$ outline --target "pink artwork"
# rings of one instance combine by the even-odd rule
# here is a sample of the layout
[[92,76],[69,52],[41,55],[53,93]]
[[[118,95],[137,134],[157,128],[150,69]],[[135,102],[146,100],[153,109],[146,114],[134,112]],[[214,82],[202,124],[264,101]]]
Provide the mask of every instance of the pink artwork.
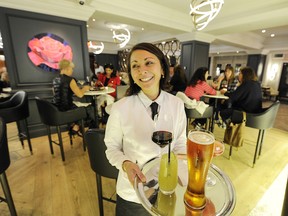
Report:
[[52,34],[50,34],[44,33],[46,34],[41,34],[37,35],[32,39],[28,42],[28,55],[33,64],[45,70],[50,71],[58,71],[58,64],[60,60],[65,59],[72,60],[73,56],[72,50],[68,43],[66,42],[61,38],[56,35]]

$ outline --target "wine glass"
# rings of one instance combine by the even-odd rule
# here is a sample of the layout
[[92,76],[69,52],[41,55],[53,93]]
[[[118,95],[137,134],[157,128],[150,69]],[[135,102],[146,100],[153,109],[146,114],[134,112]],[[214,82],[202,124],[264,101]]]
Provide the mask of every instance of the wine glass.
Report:
[[[225,149],[225,146],[223,142],[215,140],[214,146],[214,150],[213,157],[216,157],[222,155]],[[210,187],[215,186],[217,182],[216,183],[216,178],[208,172],[208,174],[206,180],[206,185]]]
[[170,145],[172,141],[173,137],[172,130],[173,132],[173,120],[171,115],[169,114],[164,113],[161,115],[157,114],[154,118],[154,131],[152,135],[152,141],[158,145],[162,148],[166,147],[167,145],[169,146],[168,150],[168,154],[170,154]]
[[173,125],[172,116],[168,114],[163,114],[155,116],[154,121],[155,125],[153,134],[152,135],[152,141],[163,149],[168,145],[168,153],[161,154],[160,167],[158,176],[159,188],[162,193],[166,195],[172,194],[177,186],[178,178],[178,162],[175,154],[171,150],[171,145],[173,138]]

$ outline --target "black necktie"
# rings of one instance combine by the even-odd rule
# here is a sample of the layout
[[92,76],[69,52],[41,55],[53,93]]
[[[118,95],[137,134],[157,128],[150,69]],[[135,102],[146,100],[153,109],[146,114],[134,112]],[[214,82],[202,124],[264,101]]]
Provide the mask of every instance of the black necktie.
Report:
[[154,120],[155,115],[157,114],[158,108],[158,104],[155,102],[154,102],[150,105],[152,112],[152,119]]

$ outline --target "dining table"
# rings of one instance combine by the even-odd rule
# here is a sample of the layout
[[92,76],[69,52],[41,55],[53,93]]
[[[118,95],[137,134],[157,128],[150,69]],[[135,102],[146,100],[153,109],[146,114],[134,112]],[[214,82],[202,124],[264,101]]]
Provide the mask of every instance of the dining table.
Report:
[[[146,177],[146,182],[142,183],[137,177],[134,182],[134,188],[139,199],[144,208],[153,216],[168,215],[182,216],[185,215],[184,192],[185,194],[188,182],[188,169],[187,160],[178,158],[178,183],[174,192],[169,195],[165,195],[159,190],[158,177],[160,162],[161,158],[157,157],[144,164],[141,170]],[[214,178],[216,180],[216,184],[210,185],[206,182],[205,189],[205,195],[207,199],[207,203],[209,202],[209,208],[207,204],[205,208],[215,211],[213,215],[219,216],[226,215],[231,215],[234,209],[236,202],[236,194],[235,189],[230,179],[220,168],[213,164],[211,164],[208,172],[210,177]],[[207,211],[204,210],[203,216],[205,216]]]
[[214,121],[216,116],[215,116],[218,104],[218,100],[220,99],[224,100],[228,100],[229,98],[230,97],[226,96],[219,91],[216,91],[216,95],[214,95],[204,94],[203,97],[206,98],[211,99],[209,98],[215,99],[215,101],[213,105],[213,113],[212,118],[211,127],[210,129],[212,133],[214,130]]
[[97,96],[105,94],[109,94],[115,92],[115,89],[107,86],[108,87],[91,87],[90,90],[85,92],[84,95],[85,96],[90,97],[92,98],[91,102],[94,109],[94,114],[96,126],[97,129],[99,126],[98,115],[97,100]]

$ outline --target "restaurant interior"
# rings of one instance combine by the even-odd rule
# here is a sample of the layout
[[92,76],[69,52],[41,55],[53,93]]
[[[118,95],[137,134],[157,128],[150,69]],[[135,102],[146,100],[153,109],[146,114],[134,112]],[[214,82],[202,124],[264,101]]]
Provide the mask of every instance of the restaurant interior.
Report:
[[[29,0],[0,0],[0,67],[6,67],[9,75],[12,92],[27,91],[30,114],[27,120],[33,151],[24,142],[24,149],[17,135],[18,129],[25,130],[25,124],[7,123],[7,136],[11,163],[6,173],[16,209],[18,215],[99,215],[99,208],[95,174],[91,168],[87,151],[83,151],[83,140],[79,137],[73,138],[73,145],[70,145],[67,131],[62,132],[63,145],[65,150],[65,161],[61,160],[60,150],[55,147],[55,153],[51,157],[46,127],[42,122],[37,107],[36,96],[50,101],[52,97],[52,81],[56,71],[34,65],[28,43],[35,38],[50,36],[70,45],[73,51],[74,71],[75,79],[86,80],[94,70],[93,62],[97,61],[101,66],[111,62],[124,77],[127,67],[126,58],[133,45],[142,42],[150,42],[160,48],[167,57],[171,64],[179,64],[183,66],[187,77],[190,78],[197,67],[204,66],[209,67],[209,74],[215,78],[226,65],[232,65],[237,73],[242,66],[251,66],[256,72],[263,90],[263,107],[268,107],[279,99],[280,105],[273,128],[266,130],[261,157],[257,158],[254,168],[252,163],[259,130],[249,127],[245,128],[243,147],[234,148],[233,155],[229,157],[229,145],[225,145],[225,152],[220,156],[212,159],[212,163],[218,167],[230,178],[235,190],[235,204],[231,215],[251,216],[258,215],[281,215],[282,207],[288,205],[284,200],[288,171],[288,122],[288,12],[288,0],[265,1],[261,0],[226,0],[214,17],[205,24],[205,28],[201,29],[195,18],[190,15],[192,2],[199,4],[202,1],[178,0],[145,0],[141,1],[131,0],[114,0],[110,1],[96,0],[49,0],[45,1]],[[103,192],[106,196],[115,198],[115,179],[102,178]],[[104,201],[104,215],[115,215],[115,204]],[[215,124],[214,133],[216,140],[223,140],[225,130]],[[4,202],[0,202],[0,215],[7,216],[11,214],[8,207]],[[57,137],[56,130],[52,129],[52,138]],[[0,198],[4,194],[0,188]]]

